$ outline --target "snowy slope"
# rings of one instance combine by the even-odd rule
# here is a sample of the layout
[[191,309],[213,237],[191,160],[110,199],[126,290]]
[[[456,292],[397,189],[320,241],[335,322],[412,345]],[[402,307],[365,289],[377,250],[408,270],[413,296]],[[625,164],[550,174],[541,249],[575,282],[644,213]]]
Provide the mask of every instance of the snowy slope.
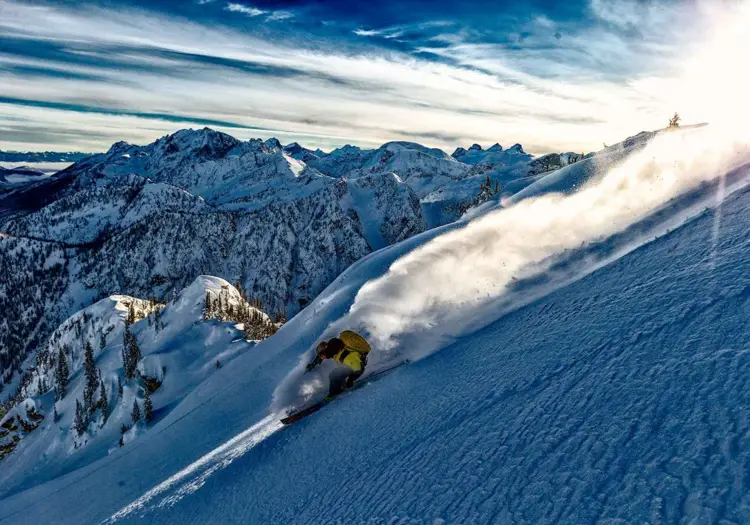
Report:
[[[4,460],[0,478],[0,488],[13,490],[34,480],[57,476],[103,457],[117,449],[123,423],[131,428],[123,437],[124,445],[131,445],[155,423],[165,416],[202,381],[218,371],[217,362],[228,367],[236,356],[253,348],[255,342],[245,341],[239,328],[233,323],[204,318],[205,294],[224,295],[225,306],[244,304],[239,292],[223,279],[202,275],[156,315],[158,305],[126,296],[113,296],[102,300],[69,318],[51,335],[48,347],[39,353],[30,386],[23,390],[28,399],[17,407],[33,406],[44,418],[38,428],[30,432],[16,431],[2,437],[0,445],[20,437],[15,451]],[[146,381],[135,379],[128,380],[123,374],[123,331],[130,304],[135,308],[137,322],[130,327],[144,355],[137,365],[141,375],[159,386],[152,396],[155,421],[147,425],[132,426],[131,411],[136,399],[142,408]],[[94,349],[94,360],[106,387],[110,414],[105,420],[99,408],[93,413],[86,432],[79,436],[73,427],[76,402],[83,400],[84,380],[83,373],[84,345],[88,340]],[[60,350],[65,352],[70,373],[70,382],[65,397],[56,401],[50,388],[55,384],[54,372]],[[16,415],[17,408],[0,419],[0,425]],[[117,392],[118,380],[123,386],[122,397]],[[53,405],[58,414],[56,421],[53,415]]]
[[[712,142],[710,136],[692,137],[688,156],[673,135],[610,170],[603,179],[570,196],[547,195],[486,213],[472,222],[435,229],[379,251],[354,264],[279,333],[198,386],[141,440],[81,469],[25,491],[7,490],[0,518],[9,523],[42,521],[51,515],[73,523],[106,520],[201,523],[208,522],[278,523],[285,522],[497,522],[574,523],[620,519],[659,522],[718,519],[748,521],[742,470],[750,454],[745,406],[733,401],[747,397],[749,256],[747,235],[750,200],[747,150]],[[301,381],[298,374],[316,340],[345,326],[364,328],[375,345],[370,371],[408,357],[421,359],[338,401],[309,419],[282,430],[270,409],[325,393],[318,374]],[[71,494],[88,495],[62,514]]]

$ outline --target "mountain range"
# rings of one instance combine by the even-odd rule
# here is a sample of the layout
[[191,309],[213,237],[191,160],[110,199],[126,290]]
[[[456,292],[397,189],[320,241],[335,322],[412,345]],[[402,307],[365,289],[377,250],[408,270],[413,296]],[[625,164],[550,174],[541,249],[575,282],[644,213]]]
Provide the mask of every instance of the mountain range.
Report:
[[48,162],[61,163],[67,162],[69,163],[76,162],[92,155],[92,153],[72,152],[53,152],[49,151],[43,152],[32,152],[4,151],[0,150],[0,162],[19,164],[32,163]]
[[[478,145],[450,154],[414,143],[392,142],[371,150],[348,145],[327,153],[293,144],[282,146],[277,139],[243,141],[207,128],[179,131],[142,147],[118,141],[105,153],[87,157],[50,177],[25,177],[0,189],[0,263],[7,271],[1,308],[10,314],[0,328],[0,367],[7,396],[29,381],[27,358],[67,316],[93,302],[116,293],[161,300],[188,286],[199,274],[215,275],[239,284],[269,312],[291,317],[305,306],[350,265],[374,251],[457,219],[470,208],[494,197],[507,197],[537,180],[540,170],[539,160],[525,153],[519,144],[504,151],[498,144],[485,151]],[[578,158],[566,153],[543,169],[554,170]]]

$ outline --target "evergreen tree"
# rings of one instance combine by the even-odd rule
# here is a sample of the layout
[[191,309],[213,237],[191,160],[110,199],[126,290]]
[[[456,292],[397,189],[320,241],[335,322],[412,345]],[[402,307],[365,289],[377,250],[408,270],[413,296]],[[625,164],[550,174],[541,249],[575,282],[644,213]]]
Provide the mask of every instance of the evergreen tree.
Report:
[[135,303],[131,302],[128,309],[128,313],[126,321],[126,326],[132,325],[135,321],[135,311],[134,304]]
[[118,374],[117,381],[117,387],[118,399],[122,399],[123,395],[123,386],[120,378]]
[[84,407],[88,410],[93,411],[94,409],[93,398],[98,386],[98,377],[93,355],[93,349],[89,341],[87,341],[85,346],[84,365],[85,384],[84,397]]
[[681,119],[682,118],[676,112],[674,115],[669,121],[668,129],[674,129],[679,128],[679,123]]
[[131,379],[137,376],[137,367],[140,360],[142,356],[141,351],[135,336],[131,334],[130,342],[128,352],[128,360],[130,367],[128,375]]
[[109,414],[109,404],[105,386],[104,381],[100,381],[100,393],[99,404],[102,410],[103,422],[107,421]]
[[154,318],[155,328],[157,332],[163,327],[161,319],[161,309],[157,306],[154,313]]
[[58,396],[60,400],[67,394],[67,390],[69,370],[65,353],[61,347],[58,353],[58,358],[56,370],[56,377]]
[[76,410],[74,423],[74,427],[78,435],[82,435],[85,431],[88,425],[88,419],[84,408],[78,399],[76,399]]
[[151,422],[153,415],[152,411],[153,409],[151,398],[150,391],[148,387],[145,388],[144,409],[144,418],[147,423]]
[[219,360],[217,358],[216,363],[216,369],[220,369],[222,366]]
[[134,424],[137,424],[138,422],[141,418],[141,412],[137,400],[134,400],[133,409],[132,407],[131,417]]
[[100,350],[105,348],[104,347],[106,346],[106,337],[104,333],[105,332],[100,332],[100,337],[99,342]]
[[123,347],[122,354],[124,373],[126,379],[133,379],[136,375],[138,362],[141,360],[141,351],[134,334],[126,327],[123,338]]

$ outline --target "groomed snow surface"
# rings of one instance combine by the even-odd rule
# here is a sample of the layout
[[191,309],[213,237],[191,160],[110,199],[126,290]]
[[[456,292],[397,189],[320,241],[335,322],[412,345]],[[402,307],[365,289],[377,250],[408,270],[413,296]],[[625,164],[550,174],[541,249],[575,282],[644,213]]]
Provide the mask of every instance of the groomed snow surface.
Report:
[[[526,223],[512,221],[514,207],[428,232],[377,252],[357,262],[272,338],[247,350],[205,380],[144,435],[96,462],[28,490],[7,494],[0,508],[2,523],[390,523],[750,523],[750,493],[747,476],[750,460],[750,193],[746,151],[711,146],[674,162],[669,156],[677,137],[623,163],[601,182],[608,191],[587,188],[567,198],[550,195],[518,204],[532,207]],[[353,322],[376,342],[371,371],[410,356],[421,358],[348,395],[294,426],[282,427],[274,410],[322,394],[324,375],[300,376],[300,369],[317,339]],[[474,295],[457,289],[452,296],[443,276],[473,268]],[[431,266],[442,281],[420,296]],[[491,225],[521,228],[517,235],[491,234]],[[419,286],[403,289],[411,270]],[[388,319],[386,306],[390,299],[399,315]],[[411,328],[402,326],[402,312],[411,312]],[[627,211],[608,216],[608,203]],[[485,251],[476,247],[477,238],[488,242]],[[512,265],[511,274],[493,268]],[[477,264],[483,252],[492,258]]]

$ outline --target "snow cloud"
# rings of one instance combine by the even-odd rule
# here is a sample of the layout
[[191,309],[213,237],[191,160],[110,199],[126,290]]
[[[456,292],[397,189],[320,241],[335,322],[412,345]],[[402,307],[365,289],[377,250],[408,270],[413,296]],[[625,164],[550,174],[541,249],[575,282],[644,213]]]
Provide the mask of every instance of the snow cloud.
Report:
[[[730,13],[715,14],[715,33],[703,51],[686,64],[686,70],[673,87],[688,110],[703,113],[711,119],[710,126],[677,133],[667,132],[658,135],[644,149],[618,161],[602,156],[601,175],[571,196],[555,194],[520,201],[506,208],[486,213],[463,227],[440,236],[396,261],[385,275],[362,286],[348,315],[332,328],[332,333],[346,326],[362,327],[381,350],[411,357],[423,355],[443,346],[452,338],[485,325],[506,312],[571,279],[585,275],[613,256],[608,252],[545,282],[542,286],[526,290],[516,284],[525,278],[543,275],[557,263],[561,254],[605,239],[650,216],[674,198],[707,182],[723,179],[719,186],[720,197],[725,189],[723,178],[731,169],[750,163],[750,132],[746,125],[748,113],[744,92],[747,75],[738,56],[750,47],[747,24],[750,19],[750,7],[745,5]],[[699,213],[707,203],[702,202],[686,213]],[[650,231],[640,242],[652,240],[655,231]],[[664,229],[675,224],[655,226]],[[580,168],[574,164],[567,172]],[[597,162],[598,157],[584,162]]]
[[[557,255],[606,238],[647,217],[677,195],[700,184],[720,177],[734,166],[750,160],[747,150],[721,131],[705,128],[684,134],[667,133],[658,137],[645,149],[612,168],[598,181],[570,196],[551,195],[525,200],[507,208],[491,212],[472,221],[463,228],[444,234],[396,261],[384,276],[361,287],[348,316],[333,326],[332,333],[346,326],[363,327],[382,354],[373,354],[374,362],[391,360],[393,354],[412,358],[419,357],[444,346],[453,338],[481,327],[508,311],[538,296],[540,289],[535,287],[529,296],[516,286],[517,281],[546,273],[557,260]],[[541,289],[547,292],[569,279],[584,275],[601,264],[602,260],[592,260],[591,265],[574,269]]]

